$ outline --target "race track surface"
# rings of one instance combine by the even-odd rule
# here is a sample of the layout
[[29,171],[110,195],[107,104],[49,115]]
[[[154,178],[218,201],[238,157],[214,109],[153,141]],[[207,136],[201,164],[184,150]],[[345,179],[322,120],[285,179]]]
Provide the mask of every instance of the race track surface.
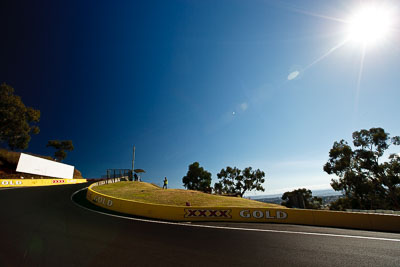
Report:
[[[105,215],[79,206],[71,201],[71,195],[78,190],[87,186],[87,184],[34,188],[25,188],[0,190],[1,214],[0,266],[159,266],[400,266],[400,234],[293,225],[269,224],[198,223],[204,227],[198,227],[193,224],[166,224],[158,222],[150,222]],[[85,192],[81,191],[74,198],[85,207],[90,207],[90,203],[82,202]],[[209,228],[215,226],[221,228]]]

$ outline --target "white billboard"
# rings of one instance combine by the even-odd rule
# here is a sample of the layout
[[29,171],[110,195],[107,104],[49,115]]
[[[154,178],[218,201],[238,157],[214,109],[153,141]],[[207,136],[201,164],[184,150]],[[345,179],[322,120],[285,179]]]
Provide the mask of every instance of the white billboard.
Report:
[[22,153],[21,153],[17,167],[16,171],[19,172],[27,173],[46,176],[53,177],[69,179],[73,179],[74,166],[69,165],[37,157]]

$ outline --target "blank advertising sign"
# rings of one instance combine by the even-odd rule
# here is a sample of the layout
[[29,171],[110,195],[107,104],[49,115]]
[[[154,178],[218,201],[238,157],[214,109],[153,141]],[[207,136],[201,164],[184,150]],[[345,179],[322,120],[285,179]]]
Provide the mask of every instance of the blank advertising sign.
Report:
[[19,161],[17,167],[16,171],[19,172],[27,173],[46,176],[61,178],[69,179],[73,179],[74,166],[69,165],[37,157],[22,153],[21,153]]

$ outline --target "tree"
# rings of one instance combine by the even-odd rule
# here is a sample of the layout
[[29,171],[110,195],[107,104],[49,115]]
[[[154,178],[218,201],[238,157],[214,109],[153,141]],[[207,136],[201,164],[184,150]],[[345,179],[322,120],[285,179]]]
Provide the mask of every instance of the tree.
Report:
[[297,189],[289,192],[285,192],[282,196],[282,200],[284,200],[281,204],[289,208],[299,208],[314,209],[318,209],[321,207],[322,203],[322,198],[316,197],[312,197],[312,193],[311,190],[308,190],[304,188],[300,189]]
[[368,130],[363,129],[352,134],[354,149],[345,141],[335,142],[329,153],[329,160],[324,166],[324,171],[330,174],[335,174],[340,179],[332,179],[331,185],[334,190],[344,192],[344,198],[337,203],[332,203],[331,208],[348,209],[400,209],[400,160],[399,155],[391,154],[388,161],[382,161],[381,159],[387,149],[392,145],[400,145],[400,137],[396,136],[392,138],[381,128],[372,128]]
[[9,84],[4,83],[0,85],[0,142],[3,146],[7,146],[12,150],[21,149],[25,149],[27,148],[31,138],[31,134],[39,134],[39,127],[34,124],[40,121],[40,111],[30,107],[26,107],[19,96],[14,95],[14,89]]
[[195,162],[190,165],[189,165],[187,174],[182,179],[185,188],[189,189],[190,190],[196,190],[206,192],[210,192],[211,178],[211,173],[205,170],[204,170],[202,166],[201,168],[198,162]]
[[56,149],[54,156],[55,159],[60,162],[65,159],[67,155],[65,151],[70,151],[74,150],[74,147],[71,140],[62,140],[64,141],[56,140],[49,140],[47,145],[45,146],[48,147],[52,147]]
[[261,191],[265,190],[262,185],[265,181],[265,173],[259,169],[255,170],[252,170],[252,167],[247,167],[242,171],[234,166],[234,168],[227,166],[226,169],[222,169],[217,175],[220,181],[214,184],[214,192],[220,193],[243,196],[245,192],[254,190]]
[[218,179],[220,179],[220,181],[214,184],[214,190],[216,193],[233,195],[238,194],[237,190],[236,189],[236,181],[242,178],[238,178],[241,174],[241,170],[235,167],[233,168],[228,166],[226,169],[221,169],[220,173],[217,174]]
[[223,192],[223,187],[222,183],[219,182],[214,184],[214,188],[213,189],[216,194],[223,194],[224,190]]

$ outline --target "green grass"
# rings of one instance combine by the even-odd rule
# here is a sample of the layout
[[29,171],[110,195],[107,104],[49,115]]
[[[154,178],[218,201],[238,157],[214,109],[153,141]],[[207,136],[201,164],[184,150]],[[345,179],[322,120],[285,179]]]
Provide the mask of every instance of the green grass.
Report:
[[209,207],[213,206],[228,207],[238,207],[261,208],[286,208],[279,205],[260,202],[238,197],[227,197],[203,193],[198,191],[178,189],[163,189],[151,184],[143,182],[119,182],[119,183],[97,186],[92,189],[98,192],[108,195],[124,199],[133,200],[146,203],[181,206],[186,206],[186,202],[189,202],[191,206],[204,206]]

